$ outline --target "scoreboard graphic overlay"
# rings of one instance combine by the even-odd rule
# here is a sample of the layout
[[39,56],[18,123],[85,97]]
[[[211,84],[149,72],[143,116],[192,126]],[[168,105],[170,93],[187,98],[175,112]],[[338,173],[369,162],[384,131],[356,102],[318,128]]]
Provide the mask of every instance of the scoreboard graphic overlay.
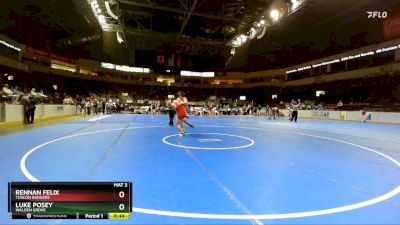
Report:
[[11,215],[12,219],[119,219],[129,219],[132,206],[132,182],[8,182],[8,195],[9,201],[8,210]]

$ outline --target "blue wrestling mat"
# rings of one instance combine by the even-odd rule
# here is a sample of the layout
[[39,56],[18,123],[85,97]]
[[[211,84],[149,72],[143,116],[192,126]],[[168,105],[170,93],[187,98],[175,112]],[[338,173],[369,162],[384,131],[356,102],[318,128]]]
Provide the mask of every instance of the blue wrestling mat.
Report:
[[[167,115],[110,115],[68,122],[0,136],[0,201],[0,224],[116,224],[333,224],[400,224],[400,126],[349,122],[338,122],[300,119],[299,123],[292,123],[283,118],[272,120],[262,116],[217,116],[191,117],[194,128],[186,127],[187,136],[178,136],[176,127],[169,127]],[[131,181],[133,185],[133,213],[128,221],[50,220],[11,220],[7,210],[7,184],[11,181]]]

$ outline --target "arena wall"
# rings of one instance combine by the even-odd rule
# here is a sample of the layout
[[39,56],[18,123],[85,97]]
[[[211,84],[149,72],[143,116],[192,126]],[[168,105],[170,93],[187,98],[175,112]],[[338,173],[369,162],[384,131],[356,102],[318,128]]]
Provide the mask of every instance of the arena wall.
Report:
[[[301,118],[306,118],[327,120],[350,121],[357,121],[361,122],[365,120],[366,122],[379,123],[396,124],[400,124],[400,113],[390,112],[372,112],[352,111],[330,111],[308,110],[300,110],[298,117]],[[69,116],[73,116],[77,115],[77,109],[75,105],[37,105],[35,113],[35,120],[45,120],[49,119]],[[5,115],[2,122],[6,124],[19,124],[23,122],[23,105],[5,105],[4,115]],[[289,110],[280,110],[280,113],[287,117],[289,114]]]
[[[38,105],[36,106],[35,115],[35,120],[43,120],[62,117],[71,116],[77,115],[77,109],[75,105]],[[4,121],[2,122],[14,124],[22,123],[23,121],[23,107],[22,105],[18,105],[8,104],[10,105],[5,105],[5,114]]]
[[[375,123],[400,124],[400,113],[390,112],[372,112],[352,111],[330,111],[308,110],[300,110],[298,113],[298,117],[301,118],[323,119],[330,120],[353,121],[363,121]],[[285,116],[289,116],[289,110],[279,110]]]

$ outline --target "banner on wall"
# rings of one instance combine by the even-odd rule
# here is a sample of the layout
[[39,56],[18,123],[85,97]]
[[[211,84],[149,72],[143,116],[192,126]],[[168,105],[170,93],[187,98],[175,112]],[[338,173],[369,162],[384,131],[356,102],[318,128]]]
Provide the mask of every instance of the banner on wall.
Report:
[[161,65],[162,65],[166,62],[165,61],[164,55],[159,54],[157,57],[157,63]]
[[64,105],[56,105],[56,111],[59,112],[63,112],[64,110]]
[[311,110],[311,115],[312,117],[325,118],[329,118],[329,111],[313,110],[312,112]]
[[26,50],[29,53],[41,56],[46,57],[51,59],[60,61],[72,64],[75,64],[75,60],[70,58],[55,54],[54,53],[43,50],[38,49],[31,47],[27,47]]

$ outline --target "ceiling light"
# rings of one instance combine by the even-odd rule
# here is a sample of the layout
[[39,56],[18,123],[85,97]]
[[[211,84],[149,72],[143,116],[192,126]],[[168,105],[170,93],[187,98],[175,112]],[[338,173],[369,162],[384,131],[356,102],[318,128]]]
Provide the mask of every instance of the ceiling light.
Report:
[[106,20],[104,16],[102,15],[100,15],[99,18],[98,17],[100,23],[102,24],[106,24]]
[[250,38],[253,38],[256,33],[256,29],[253,27],[252,27],[249,33],[250,33]]
[[240,37],[239,36],[235,38],[233,42],[233,44],[238,45],[238,46],[241,45],[242,42]]
[[293,10],[299,7],[300,3],[300,1],[296,0],[291,0],[292,6],[292,10]]
[[279,11],[277,10],[271,10],[270,15],[273,20],[273,21],[277,21],[279,18]]
[[120,44],[124,42],[124,40],[119,30],[116,34],[118,43],[120,43]]
[[111,10],[110,6],[110,2],[109,1],[105,1],[106,10],[109,16],[111,16],[113,19],[118,20],[118,16],[114,14]]
[[99,8],[99,4],[96,2],[94,3],[92,3],[92,7],[95,9]]
[[236,52],[234,47],[232,47],[231,50],[230,54],[234,56]]

